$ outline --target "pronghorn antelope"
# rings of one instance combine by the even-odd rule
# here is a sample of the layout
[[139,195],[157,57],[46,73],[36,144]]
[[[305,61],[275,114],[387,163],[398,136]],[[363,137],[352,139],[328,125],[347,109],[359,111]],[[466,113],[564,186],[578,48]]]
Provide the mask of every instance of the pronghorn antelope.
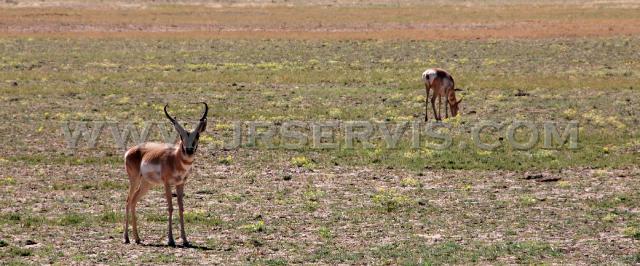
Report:
[[154,185],[163,185],[168,208],[168,246],[175,246],[172,230],[172,216],[173,208],[171,187],[175,185],[179,212],[179,217],[181,238],[185,247],[189,245],[184,230],[183,207],[184,186],[186,182],[189,171],[194,160],[194,155],[198,146],[199,134],[206,130],[208,105],[202,101],[205,107],[204,112],[196,129],[192,132],[187,131],[173,118],[167,112],[168,103],[164,108],[165,115],[170,120],[180,137],[180,141],[174,145],[158,143],[144,143],[130,148],[124,155],[126,171],[129,177],[130,186],[126,204],[126,208],[124,228],[124,242],[129,243],[128,231],[129,215],[131,213],[132,221],[133,235],[136,243],[141,243],[138,233],[136,215],[136,204],[148,191]]
[[[445,115],[448,119],[448,107],[450,107],[452,116],[456,116],[458,112],[459,108],[458,106],[462,99],[456,101],[455,90],[455,83],[451,75],[444,70],[437,68],[432,68],[422,72],[422,79],[425,85],[426,92],[425,109],[425,121],[428,121],[428,113],[429,91],[432,90],[434,94],[430,100],[434,114],[435,120],[441,120],[441,102],[442,97],[446,97],[445,110]],[[438,102],[438,110],[436,113],[435,102],[437,96]]]

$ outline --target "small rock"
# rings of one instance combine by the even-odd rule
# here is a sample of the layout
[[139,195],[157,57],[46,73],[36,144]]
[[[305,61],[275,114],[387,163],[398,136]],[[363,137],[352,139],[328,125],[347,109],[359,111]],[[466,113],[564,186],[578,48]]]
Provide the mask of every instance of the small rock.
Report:
[[284,175],[283,180],[288,181],[292,179],[292,175],[288,174],[286,175]]
[[34,245],[38,243],[32,240],[26,240],[25,243],[25,245],[29,246],[30,245]]

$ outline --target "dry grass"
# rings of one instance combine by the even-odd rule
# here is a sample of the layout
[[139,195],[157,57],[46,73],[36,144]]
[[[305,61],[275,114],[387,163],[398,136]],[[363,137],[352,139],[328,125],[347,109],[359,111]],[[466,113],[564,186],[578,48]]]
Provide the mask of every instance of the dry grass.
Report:
[[70,8],[50,7],[2,8],[0,15],[0,33],[5,36],[76,36],[105,37],[110,36],[129,37],[236,38],[262,39],[267,38],[302,39],[466,39],[581,37],[632,35],[640,33],[639,9],[616,6],[609,6],[573,4],[559,5],[537,4],[489,5],[461,5],[439,4],[422,6],[324,7],[286,6],[250,7],[215,7],[184,5],[155,5],[144,9],[119,7],[95,8],[88,7]]
[[[440,0],[429,6],[373,0],[365,7],[346,0],[308,7],[303,1],[271,4],[261,0],[169,5],[138,1],[104,4],[100,1],[32,2],[0,5],[0,120],[0,148],[0,264],[194,264],[213,263],[275,265],[298,264],[628,264],[640,263],[640,167],[639,121],[640,21],[635,3],[620,1],[616,3],[537,1],[534,5],[523,1],[454,4]],[[402,147],[397,150],[367,149],[295,150],[251,148],[221,149],[218,143],[228,140],[230,124],[236,120],[351,120],[398,121],[423,117],[423,90],[418,75],[425,67],[440,66],[452,71],[464,95],[462,117],[446,121],[460,131],[454,143],[471,142],[466,128],[482,120],[580,121],[580,149],[515,151],[508,146],[489,153],[458,144],[446,151]],[[210,103],[210,121],[186,188],[186,230],[195,248],[166,248],[166,207],[158,187],[139,203],[140,232],[145,245],[121,244],[124,204],[128,185],[122,166],[122,150],[114,147],[107,129],[97,149],[68,150],[60,125],[68,121],[162,121],[162,105],[170,101],[178,118],[197,117],[200,110],[189,104],[194,98]],[[483,39],[470,41],[410,41],[406,39]]]

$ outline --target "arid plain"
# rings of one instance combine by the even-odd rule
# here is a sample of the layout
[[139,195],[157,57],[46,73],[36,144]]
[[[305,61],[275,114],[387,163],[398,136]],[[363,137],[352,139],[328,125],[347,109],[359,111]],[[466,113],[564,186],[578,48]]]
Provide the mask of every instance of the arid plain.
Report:
[[[137,1],[104,3],[99,1],[6,1],[0,4],[0,129],[0,262],[8,264],[166,264],[207,263],[277,265],[306,263],[327,264],[589,264],[639,264],[640,216],[640,132],[638,127],[640,111],[640,5],[634,1],[435,1],[427,4],[420,1],[274,1],[161,2]],[[130,124],[139,131],[148,120],[168,127],[161,108],[169,102],[177,118],[193,123],[201,112],[195,101],[209,102],[209,123],[186,187],[186,228],[194,248],[166,247],[166,206],[160,186],[149,193],[137,207],[143,245],[122,244],[122,224],[128,185],[122,158],[124,150],[110,132]],[[278,127],[288,121],[367,121],[391,125],[423,119],[425,91],[419,75],[427,68],[437,66],[451,71],[463,98],[461,116],[445,120],[453,144],[446,150],[410,146],[408,137],[395,149],[386,149],[380,134],[372,139],[373,147],[318,149],[308,145],[293,150],[264,143],[223,148],[232,138],[234,121],[263,121]],[[483,132],[483,141],[504,143],[492,151],[473,146],[472,129],[483,121],[505,122],[528,121],[540,126],[540,140],[531,149],[517,150],[505,141],[507,131]],[[577,150],[564,145],[544,148],[542,124],[552,120],[561,132],[574,120],[579,125]],[[90,128],[100,122],[107,124],[93,148],[82,137],[72,150],[66,137],[82,122]],[[161,132],[153,130],[149,140],[162,141]],[[342,144],[343,131],[337,130],[335,140]],[[527,138],[526,132],[517,131],[516,138]],[[275,144],[286,142],[276,134]]]

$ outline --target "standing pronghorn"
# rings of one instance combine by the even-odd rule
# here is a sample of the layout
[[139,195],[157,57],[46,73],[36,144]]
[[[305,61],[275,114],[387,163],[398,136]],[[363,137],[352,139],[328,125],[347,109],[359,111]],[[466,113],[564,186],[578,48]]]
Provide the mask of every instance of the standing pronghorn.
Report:
[[[433,90],[434,94],[430,100],[434,113],[435,120],[441,120],[441,98],[446,96],[445,111],[445,115],[448,119],[448,107],[450,107],[452,116],[456,116],[458,112],[459,108],[458,106],[462,99],[456,101],[455,90],[455,83],[451,75],[444,70],[437,68],[430,68],[422,73],[422,79],[425,84],[426,93],[425,108],[425,121],[428,121],[428,111],[429,93],[430,89]],[[438,110],[436,113],[435,102],[437,96],[438,102]]]
[[163,185],[165,197],[168,205],[168,246],[175,246],[172,230],[172,214],[173,210],[171,186],[175,186],[179,211],[180,232],[184,247],[189,245],[184,230],[183,207],[184,186],[190,169],[194,159],[194,155],[198,146],[199,134],[206,130],[208,105],[203,102],[205,107],[204,112],[196,129],[192,132],[187,131],[173,118],[167,112],[167,104],[164,108],[165,114],[179,134],[181,140],[175,145],[156,143],[144,143],[131,148],[124,154],[126,171],[129,177],[130,187],[127,199],[124,229],[124,242],[129,244],[128,230],[129,214],[132,215],[132,224],[135,243],[141,243],[138,233],[136,215],[136,204],[147,191],[154,185]]

